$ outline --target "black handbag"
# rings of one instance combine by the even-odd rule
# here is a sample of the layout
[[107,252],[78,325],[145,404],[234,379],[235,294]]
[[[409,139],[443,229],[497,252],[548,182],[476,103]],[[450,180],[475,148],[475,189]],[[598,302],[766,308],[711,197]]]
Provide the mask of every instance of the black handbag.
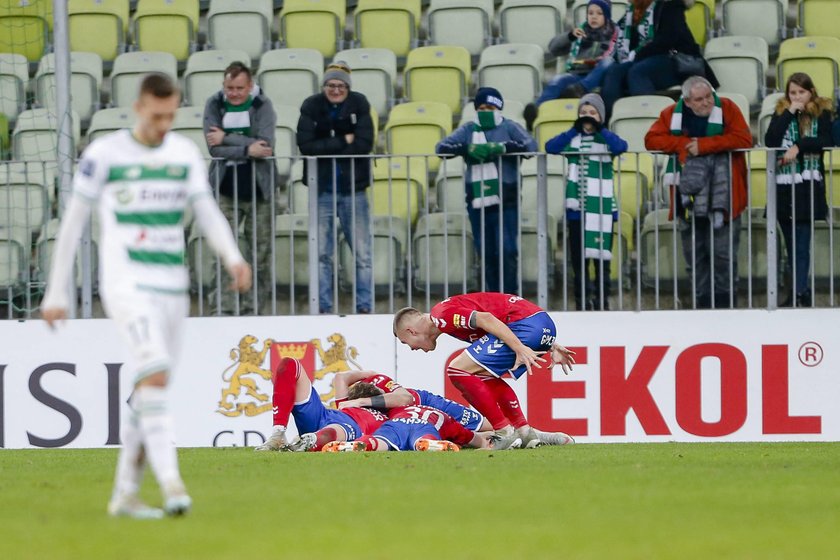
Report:
[[676,73],[681,76],[705,76],[705,61],[703,57],[680,52],[673,50],[668,54],[674,62]]

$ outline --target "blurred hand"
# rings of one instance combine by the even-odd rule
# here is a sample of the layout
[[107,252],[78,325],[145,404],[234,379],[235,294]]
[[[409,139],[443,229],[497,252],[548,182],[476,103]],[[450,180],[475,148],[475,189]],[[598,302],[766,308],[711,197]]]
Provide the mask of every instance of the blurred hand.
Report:
[[223,130],[217,127],[211,127],[209,132],[206,136],[208,146],[212,147],[216,146],[221,145],[224,139],[225,133]]
[[252,157],[258,158],[262,158],[271,156],[273,152],[271,147],[265,140],[259,140],[249,145],[248,150],[248,155]]
[[584,30],[580,28],[576,28],[572,33],[575,37],[581,39],[586,37],[586,34]]
[[796,102],[791,102],[789,109],[791,113],[795,114],[804,110],[805,108],[804,103],[798,101]]
[[55,329],[59,324],[65,320],[67,316],[67,312],[65,308],[51,307],[53,308],[44,308],[41,313],[42,319],[46,321],[48,325],[51,329]]
[[347,144],[352,144],[354,141],[355,137],[353,133],[348,133],[350,134],[346,134],[345,137],[344,137]]
[[784,164],[788,164],[796,160],[799,153],[799,146],[795,145],[789,148],[782,156],[782,161]]
[[691,156],[699,156],[699,146],[697,138],[692,138],[692,140],[687,144],[686,149]]
[[565,375],[567,375],[572,371],[572,367],[575,362],[574,358],[575,352],[555,343],[553,346],[551,351],[552,365],[560,365]]
[[244,262],[240,262],[228,268],[228,272],[232,278],[230,289],[241,292],[246,292],[251,289],[252,281],[252,271],[250,265]]

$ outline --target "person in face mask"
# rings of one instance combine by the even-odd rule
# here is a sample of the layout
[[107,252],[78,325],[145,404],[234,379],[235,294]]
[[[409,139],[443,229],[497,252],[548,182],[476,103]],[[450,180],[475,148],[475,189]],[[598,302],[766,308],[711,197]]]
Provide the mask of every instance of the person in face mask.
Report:
[[477,92],[473,103],[477,112],[474,121],[464,124],[436,145],[437,155],[462,156],[466,164],[465,179],[467,209],[471,224],[476,251],[483,265],[482,291],[503,292],[513,294],[520,294],[518,279],[519,260],[518,233],[520,191],[520,160],[538,149],[536,141],[521,125],[504,117],[501,112],[505,104],[501,94],[496,88],[482,87]]

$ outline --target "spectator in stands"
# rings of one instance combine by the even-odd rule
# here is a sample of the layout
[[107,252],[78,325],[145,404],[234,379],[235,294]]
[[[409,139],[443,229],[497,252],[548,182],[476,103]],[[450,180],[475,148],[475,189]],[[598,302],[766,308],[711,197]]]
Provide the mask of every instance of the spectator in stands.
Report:
[[834,146],[840,147],[840,99],[838,99],[837,110],[837,118],[833,121],[832,130],[832,134]]
[[[322,84],[323,90],[302,102],[297,131],[297,142],[302,155],[319,156],[317,168],[319,279],[319,307],[321,313],[333,313],[334,219],[338,216],[342,230],[354,254],[356,270],[356,313],[370,313],[372,309],[372,269],[370,211],[365,191],[371,184],[371,160],[366,157],[323,157],[328,156],[364,156],[371,153],[374,145],[374,136],[370,105],[365,96],[352,90],[351,69],[346,62],[335,61],[326,68]],[[304,176],[308,179],[308,169]]]
[[613,104],[622,96],[649,95],[676,85],[689,76],[679,73],[674,55],[680,53],[697,57],[696,62],[702,64],[703,74],[715,87],[719,86],[714,73],[702,58],[700,49],[693,37],[686,22],[685,12],[696,0],[634,0],[629,6],[623,19],[618,23],[619,35],[617,54],[617,64],[610,66],[605,73],[601,93],[605,101],[607,116],[611,116]]
[[825,220],[828,214],[823,156],[823,150],[832,145],[831,130],[832,100],[818,96],[813,81],[808,74],[797,72],[788,78],[785,88],[785,95],[778,103],[765,135],[765,145],[782,148],[776,154],[776,186],[777,218],[790,256],[787,260],[791,289],[781,306],[791,306],[794,298],[797,306],[813,306],[813,298],[809,281],[810,263],[811,228],[815,220]]
[[570,254],[574,276],[574,292],[577,309],[609,310],[609,296],[611,291],[610,268],[612,249],[613,224],[618,215],[613,194],[613,179],[612,158],[625,152],[628,146],[626,142],[604,126],[604,103],[598,94],[590,93],[581,98],[578,108],[579,117],[569,130],[549,140],[545,146],[545,152],[552,154],[565,154],[569,161],[566,192],[566,219],[568,226]]
[[276,117],[271,101],[253,82],[251,70],[241,62],[232,62],[225,71],[221,90],[207,100],[204,112],[204,131],[210,154],[214,159],[210,164],[210,181],[217,193],[220,207],[240,241],[246,255],[256,255],[254,271],[256,279],[252,291],[240,297],[224,289],[230,281],[225,270],[221,279],[216,278],[209,295],[212,302],[220,306],[221,314],[259,314],[259,305],[271,299],[271,281],[270,240],[272,236],[273,198],[275,188],[279,181],[276,163],[272,158],[274,152]]
[[568,57],[565,67],[566,73],[555,76],[544,89],[535,103],[530,103],[525,107],[524,116],[528,130],[532,130],[533,123],[538,113],[538,106],[548,100],[566,97],[578,97],[600,86],[606,70],[614,61],[615,49],[618,37],[618,29],[612,20],[610,0],[590,0],[587,7],[587,17],[585,23],[566,34],[560,35],[550,42],[549,49],[552,55],[559,56],[568,53]]
[[741,215],[747,204],[747,173],[744,153],[732,151],[752,147],[751,131],[734,101],[718,96],[708,79],[695,75],[683,83],[681,100],[663,110],[646,135],[645,142],[647,149],[661,151],[669,154],[664,183],[671,195],[671,219],[677,218],[686,261],[693,276],[697,308],[736,307],[737,261]]
[[467,164],[465,176],[467,209],[472,228],[475,247],[484,264],[484,291],[519,294],[518,276],[519,260],[518,236],[520,185],[519,154],[538,151],[537,143],[519,124],[502,116],[504,102],[500,92],[496,88],[482,87],[477,91],[474,102],[477,113],[473,122],[466,123],[436,145],[436,154],[463,156]]

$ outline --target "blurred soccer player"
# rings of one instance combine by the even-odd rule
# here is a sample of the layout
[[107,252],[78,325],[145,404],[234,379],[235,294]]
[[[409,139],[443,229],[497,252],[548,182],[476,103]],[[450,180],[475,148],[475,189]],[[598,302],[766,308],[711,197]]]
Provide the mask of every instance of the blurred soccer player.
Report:
[[574,361],[572,352],[556,343],[556,326],[548,314],[536,305],[518,296],[493,292],[480,292],[450,297],[434,306],[428,314],[413,308],[403,308],[395,314],[393,328],[395,336],[413,350],[431,351],[435,349],[437,338],[442,334],[447,334],[471,344],[448,365],[446,373],[453,384],[475,408],[489,420],[497,434],[507,437],[516,430],[526,447],[533,447],[543,443],[562,444],[574,442],[571,437],[561,432],[552,433],[535,430],[528,424],[514,391],[500,376],[509,372],[516,380],[525,372],[532,373],[532,368],[543,364],[560,365],[565,372],[569,372]]
[[[122,446],[117,465],[115,487],[107,509],[111,515],[147,518],[186,514],[192,502],[180,477],[171,416],[167,408],[166,385],[179,353],[183,322],[189,311],[189,278],[184,262],[184,213],[190,207],[210,245],[221,257],[233,280],[231,287],[244,292],[251,286],[251,269],[240,254],[229,227],[212,196],[203,159],[197,147],[188,139],[170,131],[181,96],[173,80],[158,73],[144,76],[134,108],[138,118],[133,130],[120,130],[95,141],[85,150],[74,180],[73,194],[61,221],[41,317],[52,327],[66,318],[74,257],[82,232],[93,208],[97,208],[101,229],[100,252],[100,283],[103,305],[130,349],[130,367],[135,375],[129,414],[123,415]],[[156,477],[164,497],[164,510],[147,506],[137,498],[146,460]]]

